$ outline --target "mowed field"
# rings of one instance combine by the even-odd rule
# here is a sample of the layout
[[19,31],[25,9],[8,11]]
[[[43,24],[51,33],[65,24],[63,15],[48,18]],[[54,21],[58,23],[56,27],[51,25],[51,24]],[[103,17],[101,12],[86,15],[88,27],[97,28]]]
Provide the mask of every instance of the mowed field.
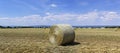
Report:
[[120,29],[116,28],[109,28],[105,29],[104,28],[102,29],[96,28],[90,29],[92,28],[76,28],[75,30],[76,38],[75,36],[75,41],[74,43],[62,46],[56,46],[49,43],[48,38],[49,32],[49,28],[17,28],[15,29],[0,29],[0,53],[120,53]]

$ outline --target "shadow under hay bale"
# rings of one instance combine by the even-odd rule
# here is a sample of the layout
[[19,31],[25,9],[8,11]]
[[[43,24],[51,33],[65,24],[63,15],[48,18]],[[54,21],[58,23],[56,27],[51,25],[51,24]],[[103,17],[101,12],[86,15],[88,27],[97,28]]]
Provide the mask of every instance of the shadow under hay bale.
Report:
[[77,42],[72,42],[70,43],[62,44],[62,46],[68,46],[79,45],[81,43]]

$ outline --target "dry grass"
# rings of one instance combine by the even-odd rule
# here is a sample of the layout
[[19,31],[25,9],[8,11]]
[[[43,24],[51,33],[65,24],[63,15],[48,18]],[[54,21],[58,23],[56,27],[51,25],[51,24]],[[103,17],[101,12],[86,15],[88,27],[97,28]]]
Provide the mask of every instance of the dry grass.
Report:
[[75,41],[81,44],[75,44],[75,43],[70,45],[64,46],[57,46],[51,45],[48,41],[48,35],[49,29],[32,28],[19,28],[17,29],[0,29],[0,53],[120,53],[120,29],[115,29],[111,28],[105,29],[80,29],[82,28],[75,29],[76,34],[76,38]]

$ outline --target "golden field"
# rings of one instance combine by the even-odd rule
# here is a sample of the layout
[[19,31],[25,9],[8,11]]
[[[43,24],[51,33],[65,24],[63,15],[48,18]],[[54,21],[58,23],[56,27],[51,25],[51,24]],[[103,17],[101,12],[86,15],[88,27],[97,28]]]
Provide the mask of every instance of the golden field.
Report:
[[75,43],[70,44],[62,46],[56,46],[49,43],[48,38],[49,32],[49,28],[15,28],[11,29],[0,29],[0,53],[120,53],[120,29],[118,28],[101,28],[103,29],[97,28],[92,28],[94,29],[88,28],[76,28],[75,31],[76,36],[75,39]]

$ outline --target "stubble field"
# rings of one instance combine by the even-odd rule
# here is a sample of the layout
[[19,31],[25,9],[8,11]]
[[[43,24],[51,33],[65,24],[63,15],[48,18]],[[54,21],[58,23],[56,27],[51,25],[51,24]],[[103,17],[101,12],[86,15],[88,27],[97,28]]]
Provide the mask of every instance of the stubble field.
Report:
[[56,46],[49,43],[48,38],[49,32],[49,28],[17,28],[15,29],[0,29],[0,53],[120,53],[120,29],[116,28],[108,28],[106,29],[102,28],[104,29],[92,28],[94,29],[88,28],[76,28],[75,30],[76,38],[75,36],[75,41],[74,43],[62,46]]

